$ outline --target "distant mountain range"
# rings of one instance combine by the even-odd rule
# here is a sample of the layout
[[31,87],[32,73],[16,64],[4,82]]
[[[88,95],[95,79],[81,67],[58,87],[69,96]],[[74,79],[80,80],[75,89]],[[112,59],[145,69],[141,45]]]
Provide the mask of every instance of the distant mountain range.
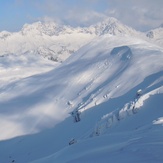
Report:
[[139,32],[123,24],[114,18],[109,18],[104,21],[94,25],[87,27],[83,27],[85,28],[80,27],[74,28],[70,26],[60,25],[53,22],[36,22],[32,24],[25,24],[21,31],[12,33],[5,31],[0,32],[0,56],[4,56],[4,55],[13,53],[16,54],[21,55],[25,53],[29,53],[38,54],[42,57],[58,62],[62,62],[84,45],[85,45],[98,36],[105,35],[128,35],[134,37],[140,38],[147,39],[154,42],[159,45],[163,45],[163,28],[161,27],[157,29],[150,31],[146,33]]

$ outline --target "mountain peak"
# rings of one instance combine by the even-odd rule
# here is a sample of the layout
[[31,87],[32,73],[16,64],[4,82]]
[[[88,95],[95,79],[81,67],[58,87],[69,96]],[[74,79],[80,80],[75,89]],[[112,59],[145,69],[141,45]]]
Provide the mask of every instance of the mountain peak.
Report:
[[27,34],[32,32],[34,34],[43,35],[43,34],[51,36],[55,35],[57,36],[62,33],[71,33],[74,31],[81,33],[92,33],[96,35],[106,35],[104,34],[119,35],[130,34],[132,35],[138,33],[133,29],[123,24],[119,21],[116,19],[112,17],[109,17],[103,21],[89,27],[81,28],[82,27],[76,28],[74,28],[70,26],[66,26],[58,24],[53,21],[42,21],[44,22],[39,21],[32,24],[25,24],[23,27],[21,32],[26,35]]
[[137,32],[133,29],[123,24],[119,21],[116,19],[112,17],[108,17],[108,18],[101,22],[96,24],[95,26],[94,24],[95,32],[96,34],[101,35],[107,34],[116,35],[130,34],[134,35],[133,34],[135,35]]
[[37,22],[36,22],[32,24],[25,24],[22,29],[21,31],[23,34],[27,34],[31,32],[35,33],[36,34],[41,34],[41,35],[43,34],[51,36],[54,35],[59,35],[57,34],[63,30],[63,27],[62,26],[58,24],[53,21],[43,22],[39,21]]

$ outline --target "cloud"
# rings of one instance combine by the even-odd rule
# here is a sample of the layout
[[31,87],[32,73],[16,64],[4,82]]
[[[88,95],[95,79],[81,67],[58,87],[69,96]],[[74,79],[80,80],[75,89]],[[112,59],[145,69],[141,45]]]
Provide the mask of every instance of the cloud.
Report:
[[67,15],[64,19],[64,21],[68,23],[69,24],[76,26],[88,26],[96,23],[106,18],[106,15],[102,13],[98,13],[98,12],[92,10],[92,11],[85,10],[84,12],[76,12],[80,10],[77,9],[75,10],[70,10]]
[[58,22],[62,22],[73,26],[84,26],[93,24],[105,18],[106,17],[104,13],[100,12],[97,12],[95,8],[98,2],[98,0],[80,0],[82,1],[70,0],[65,1],[63,0],[42,0],[42,3],[39,2],[41,1],[36,0],[35,3],[32,2],[35,6],[37,10],[38,10],[44,14],[43,18],[40,17],[37,19],[42,20],[49,19],[54,20]]
[[28,18],[35,20],[41,19],[50,18],[57,21],[66,23],[74,26],[81,25],[83,26],[92,24],[102,20],[106,17],[109,16],[115,17],[123,23],[139,30],[147,30],[158,26],[163,23],[163,9],[162,11],[163,4],[163,0],[106,0],[34,0],[36,1],[30,0],[14,0],[15,4],[21,8],[22,6],[26,7],[26,11],[28,8]]
[[133,27],[140,30],[147,30],[151,28],[154,28],[158,26],[162,23],[163,17],[163,11],[162,9],[163,5],[163,1],[161,0],[154,0],[156,1],[150,0],[125,0],[125,4],[124,2],[123,4],[121,0],[111,0],[107,2],[110,4],[110,8],[108,9],[106,13],[111,16],[113,16],[120,20],[124,23]]

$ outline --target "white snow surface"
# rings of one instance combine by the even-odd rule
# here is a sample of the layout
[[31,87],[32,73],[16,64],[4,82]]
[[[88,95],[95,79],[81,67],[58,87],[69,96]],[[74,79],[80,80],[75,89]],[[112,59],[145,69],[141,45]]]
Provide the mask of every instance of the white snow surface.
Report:
[[[16,53],[5,55],[0,58],[0,125],[0,162],[5,163],[9,163],[13,162],[20,163],[97,163],[101,162],[106,163],[111,162],[134,163],[141,162],[162,163],[163,159],[162,153],[163,149],[163,111],[162,107],[163,93],[163,48],[150,42],[144,40],[140,37],[126,34],[122,35],[104,34],[93,38],[61,64],[45,60],[37,54],[33,55],[33,51],[28,50],[21,55]],[[73,118],[69,113],[75,109],[79,109],[81,121],[74,124]],[[77,141],[75,144],[69,145],[69,141],[73,138]],[[136,92],[141,89],[143,93],[137,97]],[[10,35],[8,32],[3,32],[3,36]],[[24,30],[24,35],[28,35],[28,31]],[[56,35],[56,33],[49,33],[46,31],[49,35]],[[23,28],[28,30],[28,25]],[[66,37],[65,33],[62,37]]]

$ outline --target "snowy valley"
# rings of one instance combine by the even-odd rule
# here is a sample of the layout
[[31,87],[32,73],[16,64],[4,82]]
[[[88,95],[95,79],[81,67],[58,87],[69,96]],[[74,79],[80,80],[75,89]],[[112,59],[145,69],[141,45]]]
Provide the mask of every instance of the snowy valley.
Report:
[[[112,162],[132,163],[142,162],[161,163],[163,159],[162,153],[163,149],[163,112],[162,108],[163,92],[163,41],[163,28],[152,30],[146,33],[138,32],[133,29],[122,24],[117,20],[113,18],[109,18],[105,21],[86,28],[76,28],[58,25],[54,23],[44,23],[38,22],[31,25],[25,25],[21,31],[13,33],[5,32],[0,32],[0,121],[1,125],[0,130],[0,162],[5,163],[77,163],[97,163],[101,162],[105,163]],[[79,114],[80,120],[75,122],[76,115],[72,115],[76,110]],[[73,143],[69,146],[70,141]]]

